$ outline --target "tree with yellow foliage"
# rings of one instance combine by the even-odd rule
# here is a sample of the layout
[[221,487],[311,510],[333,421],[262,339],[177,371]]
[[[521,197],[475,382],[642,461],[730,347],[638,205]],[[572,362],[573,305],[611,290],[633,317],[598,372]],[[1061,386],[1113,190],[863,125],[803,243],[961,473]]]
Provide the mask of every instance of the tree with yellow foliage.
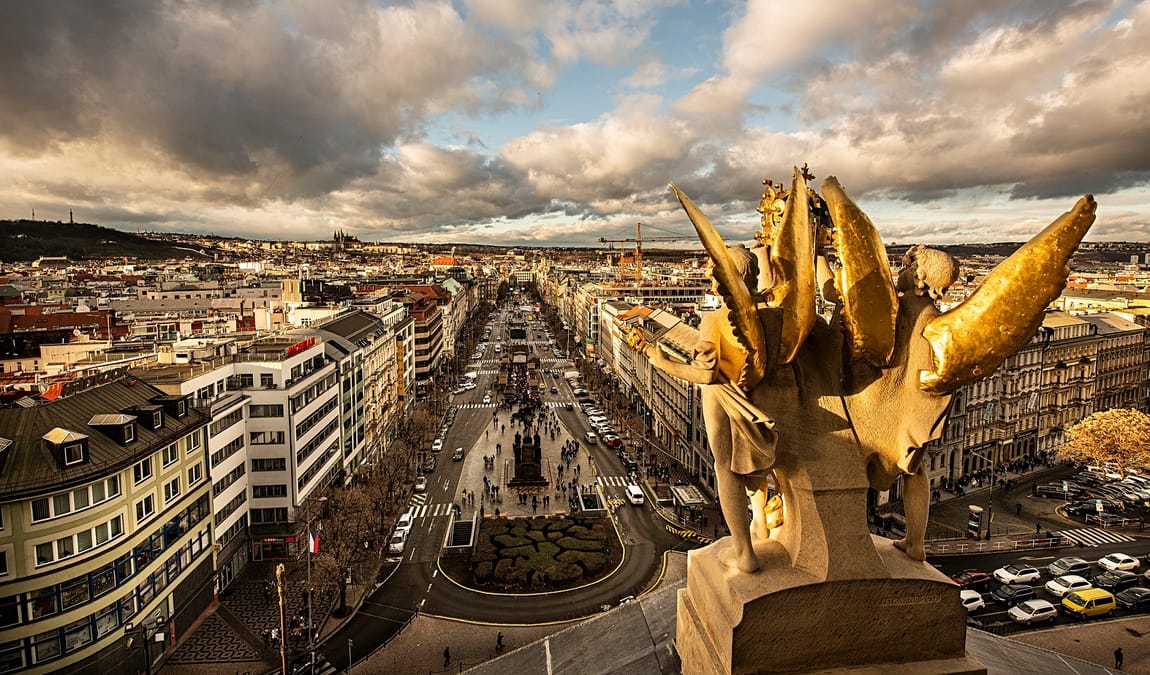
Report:
[[1150,415],[1131,409],[1112,409],[1095,413],[1068,428],[1065,433],[1066,443],[1055,452],[1059,458],[1082,464],[1110,465],[1124,474],[1131,468],[1150,467]]

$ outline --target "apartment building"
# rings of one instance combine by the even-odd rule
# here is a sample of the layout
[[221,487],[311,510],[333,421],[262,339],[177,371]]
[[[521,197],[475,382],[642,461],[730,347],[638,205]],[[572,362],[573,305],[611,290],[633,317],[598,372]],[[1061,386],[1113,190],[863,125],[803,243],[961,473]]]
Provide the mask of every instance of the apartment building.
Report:
[[[120,370],[71,382],[55,400],[25,399],[20,405],[0,410],[0,671],[84,673],[132,672],[143,669],[147,656],[155,660],[174,645],[213,599],[213,527],[206,437],[208,418],[188,405],[187,397],[171,396]],[[157,635],[147,651],[124,649],[127,624],[150,627]]]

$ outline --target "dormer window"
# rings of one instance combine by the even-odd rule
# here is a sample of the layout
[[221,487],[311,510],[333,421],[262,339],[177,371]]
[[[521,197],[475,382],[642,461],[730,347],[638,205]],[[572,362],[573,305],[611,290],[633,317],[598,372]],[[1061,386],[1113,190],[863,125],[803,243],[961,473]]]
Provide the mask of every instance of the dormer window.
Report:
[[156,404],[138,405],[124,410],[125,413],[131,414],[136,416],[139,423],[152,430],[158,430],[162,428],[164,423],[163,414],[163,406]]
[[83,434],[57,427],[42,436],[43,440],[50,450],[60,469],[85,463],[90,460],[88,444],[90,438]]
[[79,464],[84,462],[85,457],[83,444],[79,443],[73,443],[65,446],[63,450],[64,464],[68,466]]
[[137,417],[133,415],[121,414],[94,415],[89,421],[88,424],[99,429],[107,435],[122,444],[126,445],[136,440],[136,432],[135,428]]

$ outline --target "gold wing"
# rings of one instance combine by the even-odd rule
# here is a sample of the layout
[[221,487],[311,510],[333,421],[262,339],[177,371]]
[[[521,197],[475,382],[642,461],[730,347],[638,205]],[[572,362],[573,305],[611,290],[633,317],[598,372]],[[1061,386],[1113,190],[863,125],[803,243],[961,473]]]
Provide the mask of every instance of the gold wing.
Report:
[[727,247],[711,222],[685,194],[672,184],[671,188],[680,202],[699,235],[701,241],[714,263],[713,274],[728,309],[731,323],[737,340],[747,353],[745,365],[736,385],[744,391],[748,391],[764,379],[768,367],[765,336],[758,314],[757,304],[730,257]]
[[770,306],[782,308],[783,319],[778,358],[778,364],[786,364],[792,361],[814,325],[816,314],[815,302],[816,284],[814,264],[815,244],[810,215],[809,195],[805,181],[799,169],[794,167],[792,188],[786,201],[782,220],[771,247],[770,256],[776,282],[771,291]]
[[876,367],[887,367],[894,351],[897,310],[897,296],[881,238],[869,217],[852,201],[835,177],[831,176],[822,183],[822,195],[827,205],[835,228],[833,243],[841,265],[836,284],[841,297],[841,315],[853,358],[863,360]]
[[1026,344],[1035,334],[1042,321],[1044,311],[1059,295],[1065,287],[1069,272],[1067,262],[1095,220],[1096,202],[1090,194],[1079,199],[1072,210],[1062,215],[992,271],[976,291],[959,306],[932,320],[923,330],[923,337],[931,344],[933,369],[920,373],[920,388],[929,393],[943,394],[989,375],[1009,356]]

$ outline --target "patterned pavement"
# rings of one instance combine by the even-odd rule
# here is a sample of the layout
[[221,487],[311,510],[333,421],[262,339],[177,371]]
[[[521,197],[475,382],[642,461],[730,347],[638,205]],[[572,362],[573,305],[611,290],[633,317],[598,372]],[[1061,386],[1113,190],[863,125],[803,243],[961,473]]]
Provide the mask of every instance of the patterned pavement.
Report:
[[207,616],[191,635],[180,645],[168,660],[169,663],[212,663],[261,661],[261,655],[254,649],[230,626],[216,612]]
[[[206,616],[199,626],[183,641],[167,661],[173,664],[243,663],[274,663],[275,651],[270,647],[261,654],[259,648],[262,642],[261,631],[279,626],[277,598],[274,591],[265,598],[263,578],[242,578],[233,582],[217,609]],[[304,582],[288,580],[285,595],[289,620],[303,608]],[[317,627],[324,614],[321,609],[322,604],[317,594],[316,603]],[[252,564],[244,574],[250,574],[259,568]],[[263,670],[262,665],[256,665],[255,671]]]

